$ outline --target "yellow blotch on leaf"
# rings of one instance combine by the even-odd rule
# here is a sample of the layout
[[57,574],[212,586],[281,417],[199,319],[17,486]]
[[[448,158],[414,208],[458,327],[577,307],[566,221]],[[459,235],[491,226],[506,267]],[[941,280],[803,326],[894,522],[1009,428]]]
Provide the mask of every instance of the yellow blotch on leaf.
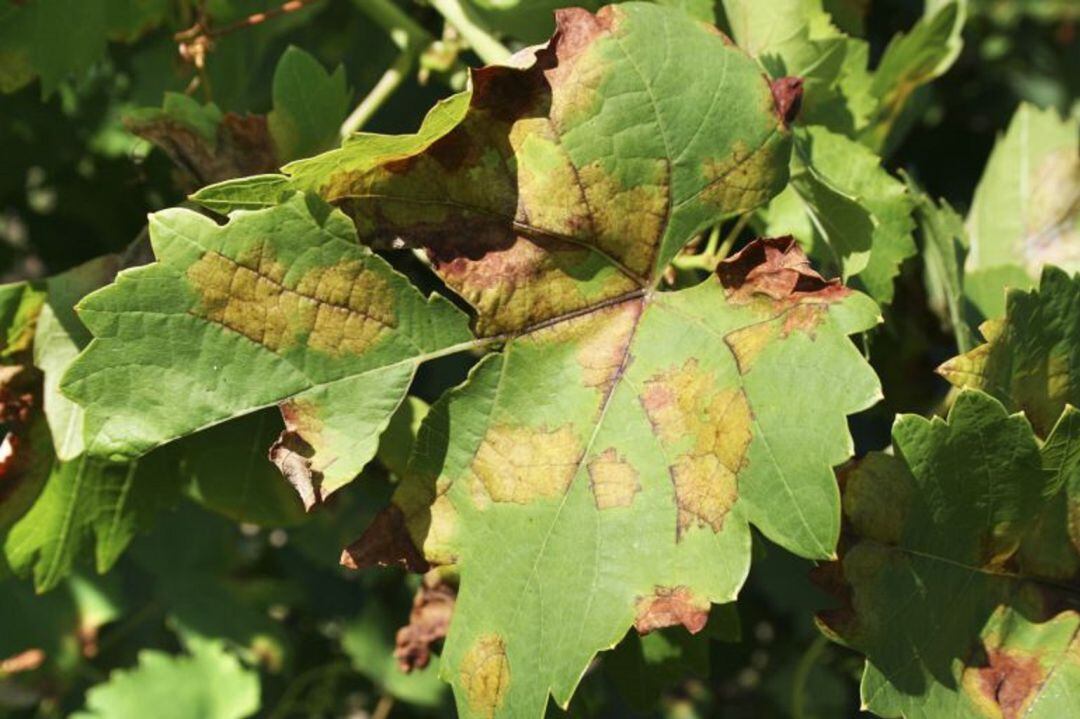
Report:
[[731,332],[724,336],[724,340],[734,355],[740,374],[744,375],[749,372],[758,356],[770,342],[775,341],[777,334],[777,328],[774,322],[761,322]]
[[598,510],[616,507],[627,507],[631,505],[636,494],[641,488],[637,470],[618,454],[614,448],[608,448],[588,462],[588,470],[590,478],[590,484]]
[[286,268],[274,259],[272,251],[260,243],[236,260],[210,250],[188,268],[187,278],[199,295],[202,303],[193,311],[196,315],[231,329],[276,352],[304,343],[310,348],[334,356],[361,354],[376,342],[385,330],[396,326],[393,295],[385,279],[368,269],[359,261],[344,262],[338,265],[309,269],[298,281],[286,283]]
[[674,456],[670,467],[678,508],[678,530],[679,536],[694,524],[707,525],[719,533],[725,517],[737,499],[737,475],[744,463],[751,438],[752,414],[745,396],[738,388],[717,388],[714,376],[700,369],[697,359],[690,359],[683,366],[656,375],[646,382],[640,400],[668,456]]
[[504,700],[510,681],[510,669],[504,642],[500,636],[493,634],[480,635],[463,657],[458,670],[458,677],[470,710],[478,716],[489,718],[494,716]]
[[642,180],[629,187],[625,186],[597,161],[579,169],[579,175],[591,213],[591,224],[595,233],[594,244],[640,277],[648,276],[669,212],[670,177],[667,161],[642,159],[636,161],[641,167]]
[[575,474],[583,449],[579,440],[569,424],[553,429],[497,425],[490,428],[480,445],[471,464],[473,475],[491,500],[498,502],[528,503],[536,499],[557,497],[565,493]]

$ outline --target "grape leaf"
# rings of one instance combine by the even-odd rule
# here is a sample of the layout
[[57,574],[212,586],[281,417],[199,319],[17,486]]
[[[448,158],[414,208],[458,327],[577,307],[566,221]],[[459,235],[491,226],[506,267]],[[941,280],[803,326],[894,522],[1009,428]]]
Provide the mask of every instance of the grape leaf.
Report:
[[272,140],[266,117],[258,115],[243,115],[224,113],[213,103],[202,104],[190,97],[177,93],[166,93],[162,108],[141,108],[128,113],[124,119],[125,126],[132,132],[161,148],[187,177],[186,185],[192,189],[208,184],[244,175],[270,171],[280,165],[279,157]]
[[[509,342],[502,353],[487,356],[473,371],[467,384],[437,402],[423,422],[408,472],[389,509],[347,553],[347,563],[360,565],[409,557],[410,538],[432,564],[455,563],[461,572],[461,591],[443,655],[444,672],[454,685],[462,716],[539,716],[550,692],[564,706],[596,651],[614,646],[632,624],[641,632],[676,624],[702,630],[711,602],[731,601],[744,581],[749,562],[750,522],[792,551],[811,557],[831,557],[838,532],[838,499],[830,469],[852,451],[844,416],[869,406],[881,396],[875,376],[846,335],[871,328],[879,318],[873,301],[815,274],[792,238],[757,241],[721,265],[718,277],[679,292],[654,292],[612,303]],[[402,557],[381,555],[387,548],[405,551]],[[394,531],[405,528],[410,533],[394,543]],[[502,550],[490,551],[495,537]]]
[[283,204],[263,211],[237,213],[223,226],[187,209],[166,210],[151,216],[150,236],[158,262],[122,272],[114,284],[87,297],[79,304],[79,316],[96,337],[63,378],[63,391],[86,408],[86,444],[91,453],[113,459],[132,459],[162,444],[238,416],[280,403],[287,427],[274,449],[274,458],[309,506],[352,479],[376,451],[377,438],[403,397],[420,361],[471,344],[465,315],[441,298],[426,299],[379,257],[357,244],[351,222],[317,200],[296,196]]
[[821,0],[786,0],[763,2],[752,0],[724,0],[723,4],[736,42],[758,59],[774,78],[784,74],[804,77],[807,85],[801,124],[818,124],[863,143],[879,154],[899,141],[900,131],[908,120],[912,93],[945,72],[957,58],[961,46],[960,33],[965,16],[966,0],[946,1],[922,18],[908,33],[892,39],[875,71],[868,70],[869,43],[845,35],[836,28]]
[[820,0],[783,0],[771,2],[760,2],[756,0],[724,0],[723,5],[734,38],[740,47],[759,60],[771,77],[796,76],[803,78],[805,93],[799,124],[827,124],[837,131],[854,132],[856,123],[850,115],[840,84],[846,56],[853,41],[835,28],[829,15],[823,8]]
[[768,234],[794,234],[819,262],[843,272],[844,277],[857,277],[856,286],[862,287],[880,304],[889,304],[893,296],[893,283],[903,261],[915,254],[912,218],[913,201],[904,185],[881,167],[879,158],[863,146],[823,127],[813,126],[796,130],[791,185],[762,213]]
[[1070,276],[1062,270],[1048,265],[1043,271],[1039,289],[1030,291],[1010,290],[1007,297],[1005,317],[984,322],[981,327],[986,343],[943,364],[938,371],[955,386],[978,388],[992,395],[1011,409],[1024,411],[1039,435],[1045,438],[1067,404],[1080,407],[1080,275]]
[[203,189],[193,197],[217,212],[275,204],[285,190],[313,191],[353,216],[362,241],[379,247],[409,245],[427,249],[440,276],[477,309],[476,331],[483,336],[511,332],[633,292],[657,277],[692,234],[722,218],[758,206],[784,187],[791,138],[776,112],[770,86],[753,62],[713,30],[676,10],[639,2],[603,8],[596,17],[578,8],[558,12],[556,37],[547,46],[529,50],[510,67],[492,66],[473,72],[472,89],[436,105],[416,135],[392,137],[358,133],[339,150],[285,166],[283,175],[244,178]]
[[331,148],[338,141],[338,130],[348,111],[350,95],[347,89],[344,67],[339,65],[332,74],[327,73],[316,59],[299,48],[290,46],[282,55],[276,67],[273,79],[273,108],[266,118],[278,158],[283,161],[310,156]]
[[72,715],[77,719],[144,716],[148,707],[153,707],[154,715],[163,719],[188,719],[193,716],[208,719],[241,719],[256,713],[260,702],[259,674],[245,667],[218,642],[194,641],[189,643],[190,654],[173,656],[154,650],[140,651],[135,669],[114,671],[107,682],[91,689],[87,695],[86,710]]
[[1069,272],[1080,270],[1080,117],[1062,119],[1054,109],[1040,110],[1024,102],[1016,111],[1005,134],[996,144],[977,187],[967,222],[971,248],[966,264],[968,292],[971,299],[987,318],[999,317],[1005,310],[1004,285],[1026,289],[1033,285],[1045,264],[1054,264]]
[[911,96],[920,88],[945,73],[959,56],[963,44],[961,35],[967,11],[967,0],[954,0],[923,16],[907,34],[900,33],[891,40],[874,71],[870,91],[878,105],[867,127],[860,132],[860,140],[878,152],[884,154],[897,145],[904,125],[911,120]]
[[884,717],[1059,717],[1076,715],[1080,707],[1074,688],[1080,680],[1080,615],[1072,608],[1080,595],[1077,589],[1035,573],[1018,550],[1065,479],[1080,474],[1080,454],[1074,449],[1067,463],[1059,448],[1077,444],[1080,421],[1064,417],[1061,431],[1072,436],[1050,438],[1042,452],[1028,422],[1020,415],[1008,415],[1000,402],[980,392],[968,389],[959,395],[946,421],[903,415],[893,425],[895,455],[871,454],[844,476],[844,512],[852,533],[841,561],[827,571],[843,606],[820,615],[819,623],[831,636],[868,656],[861,689],[864,707]]
[[0,92],[13,92],[40,76],[43,97],[49,96],[67,76],[85,73],[103,55],[109,38],[131,42],[166,19],[169,8],[168,0],[35,0],[31,2],[6,3],[0,15]]
[[936,204],[910,177],[905,176],[909,193],[914,203],[914,215],[922,240],[922,253],[925,271],[925,283],[930,307],[951,327],[961,353],[970,350],[974,343],[969,307],[964,294],[964,264],[968,249],[968,242],[962,219],[945,199]]

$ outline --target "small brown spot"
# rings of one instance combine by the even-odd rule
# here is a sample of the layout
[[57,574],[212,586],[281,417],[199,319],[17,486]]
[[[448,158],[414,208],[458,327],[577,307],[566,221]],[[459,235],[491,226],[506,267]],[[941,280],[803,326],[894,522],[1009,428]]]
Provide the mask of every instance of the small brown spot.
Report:
[[458,668],[458,677],[470,709],[476,715],[490,719],[494,716],[503,703],[511,680],[509,663],[503,639],[495,634],[480,635],[463,657]]
[[590,477],[590,484],[597,508],[601,510],[616,507],[627,507],[631,505],[635,496],[641,489],[638,472],[635,468],[618,455],[614,448],[608,448],[588,462],[588,470]]
[[405,515],[397,505],[392,504],[381,511],[360,538],[343,550],[340,562],[349,569],[363,569],[375,566],[403,566],[409,571],[419,573],[428,571],[430,567],[420,550],[416,547],[409,532]]
[[421,585],[414,598],[408,624],[397,631],[394,655],[400,669],[406,672],[424,668],[429,664],[433,645],[446,636],[453,613],[457,593],[454,587],[443,580],[436,569],[425,574]]
[[683,626],[693,635],[705,628],[709,615],[710,603],[695,596],[689,588],[684,586],[668,587],[656,586],[652,595],[641,597],[637,600],[637,614],[635,620],[635,628],[639,634],[646,634],[657,629],[679,625]]
[[809,260],[793,237],[758,238],[737,253],[718,264],[717,274],[731,302],[748,303],[754,295],[764,295],[784,305],[807,301],[816,302],[835,302],[851,293],[838,279],[826,280],[811,267]]
[[800,110],[803,94],[803,78],[794,76],[777,78],[770,85],[776,109],[777,114],[785,126],[791,126],[797,118]]
[[963,683],[979,704],[997,708],[1003,719],[1017,719],[1023,715],[1027,707],[1037,694],[1047,677],[1047,671],[1036,656],[1003,648],[986,648],[986,666],[970,667],[965,670]]

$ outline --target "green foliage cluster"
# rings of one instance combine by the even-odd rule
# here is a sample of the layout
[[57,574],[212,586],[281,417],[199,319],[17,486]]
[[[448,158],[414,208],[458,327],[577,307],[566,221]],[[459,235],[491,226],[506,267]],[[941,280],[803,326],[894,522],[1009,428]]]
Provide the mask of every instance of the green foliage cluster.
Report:
[[0,138],[11,154],[0,180],[0,425],[0,712],[15,717],[544,717],[1046,717],[1080,716],[1080,47],[1072,3],[1001,3],[978,0],[655,0],[569,8],[544,0],[23,0],[0,10]]

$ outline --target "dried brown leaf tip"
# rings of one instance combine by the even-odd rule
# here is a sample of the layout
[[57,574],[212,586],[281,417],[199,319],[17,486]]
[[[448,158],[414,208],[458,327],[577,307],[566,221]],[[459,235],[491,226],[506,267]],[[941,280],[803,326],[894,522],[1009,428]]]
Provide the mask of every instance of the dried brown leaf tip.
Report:
[[790,127],[796,120],[800,111],[803,94],[803,78],[795,76],[777,78],[770,86],[778,115],[786,126]]
[[437,569],[424,575],[423,581],[414,598],[408,624],[397,631],[394,655],[400,669],[406,672],[424,668],[429,664],[432,652],[432,645],[446,637],[452,616],[457,594],[456,588],[445,581]]
[[657,629],[679,625],[683,626],[692,634],[699,633],[705,626],[709,617],[710,603],[697,597],[686,586],[668,587],[657,586],[651,595],[638,598],[637,610],[634,625],[639,634],[646,634]]
[[269,459],[281,472],[298,493],[306,511],[310,511],[315,505],[322,502],[321,484],[322,474],[312,468],[313,448],[296,432],[287,428],[269,448]]
[[749,302],[754,295],[764,295],[776,301],[793,304],[805,301],[834,302],[850,293],[837,279],[826,280],[812,268],[808,258],[791,235],[775,238],[760,238],[753,241],[736,254],[720,262],[716,271],[722,285],[726,288],[729,299],[738,302]]
[[391,505],[379,513],[362,536],[343,551],[340,564],[351,569],[363,569],[375,566],[388,566],[399,565],[405,567],[408,571],[420,573],[427,572],[430,566],[419,549],[415,545],[407,528],[405,515],[397,505]]

